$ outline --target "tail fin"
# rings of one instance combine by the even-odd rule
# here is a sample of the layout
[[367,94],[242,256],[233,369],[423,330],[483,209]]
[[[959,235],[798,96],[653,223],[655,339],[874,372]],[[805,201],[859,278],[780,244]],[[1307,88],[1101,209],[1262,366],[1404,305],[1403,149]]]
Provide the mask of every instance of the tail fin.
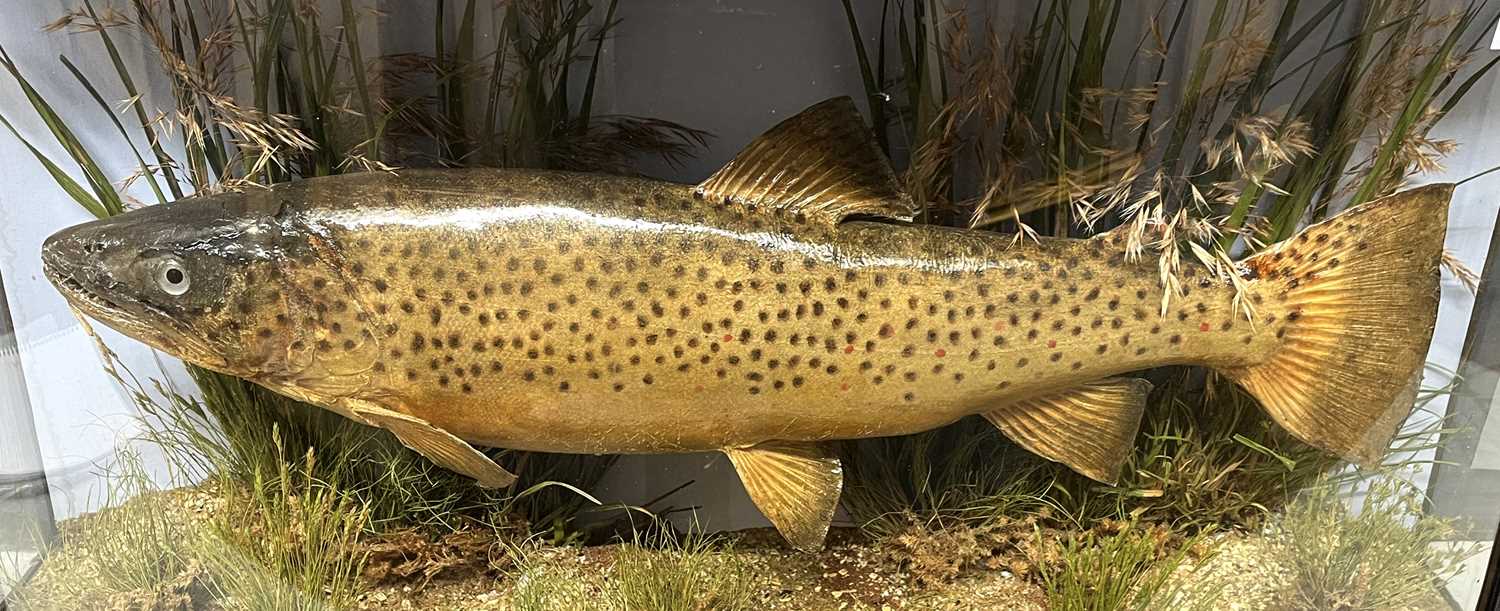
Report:
[[1430,185],[1381,198],[1323,221],[1245,261],[1265,299],[1260,312],[1286,322],[1275,353],[1265,362],[1224,371],[1260,402],[1278,424],[1303,441],[1368,466],[1376,465],[1388,448],[1390,440],[1412,407],[1437,315],[1439,272],[1452,185]]

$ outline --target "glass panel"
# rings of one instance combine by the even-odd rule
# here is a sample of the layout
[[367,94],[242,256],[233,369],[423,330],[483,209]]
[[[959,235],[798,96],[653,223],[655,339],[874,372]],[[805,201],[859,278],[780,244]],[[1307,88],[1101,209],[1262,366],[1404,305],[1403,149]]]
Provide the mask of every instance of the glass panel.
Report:
[[1445,433],[1435,455],[1436,460],[1430,485],[1431,508],[1435,513],[1457,519],[1465,527],[1458,538],[1479,543],[1483,550],[1468,563],[1467,571],[1455,580],[1455,588],[1471,595],[1477,593],[1492,550],[1500,517],[1500,504],[1495,501],[1495,491],[1500,490],[1500,412],[1500,396],[1496,392],[1500,377],[1500,327],[1494,323],[1500,319],[1500,291],[1495,290],[1495,283],[1500,280],[1500,240],[1492,236],[1472,314],[1452,395],[1448,398],[1449,432]]
[[30,403],[19,357],[14,328],[5,296],[3,277],[0,277],[0,600],[7,598],[12,585],[24,582],[40,562],[40,553],[55,537],[52,504],[35,434]]

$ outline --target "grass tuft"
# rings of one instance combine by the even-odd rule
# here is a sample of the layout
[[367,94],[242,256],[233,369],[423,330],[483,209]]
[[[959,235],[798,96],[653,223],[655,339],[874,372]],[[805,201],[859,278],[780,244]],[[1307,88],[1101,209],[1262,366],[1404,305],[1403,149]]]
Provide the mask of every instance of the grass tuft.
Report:
[[118,449],[102,478],[104,488],[95,502],[106,508],[66,523],[51,546],[39,545],[46,566],[65,565],[66,573],[21,584],[19,575],[4,574],[9,567],[0,567],[0,581],[18,589],[11,596],[25,608],[51,609],[99,607],[105,605],[152,607],[157,604],[200,604],[209,599],[188,543],[196,530],[170,496],[155,488],[136,449],[128,445]]
[[193,547],[207,570],[215,597],[227,609],[351,609],[368,553],[359,546],[359,538],[370,520],[370,510],[358,500],[314,478],[316,460],[310,451],[297,471],[284,459],[272,473],[258,473],[245,490],[236,489],[229,480],[221,481],[225,504]]
[[877,537],[892,537],[914,528],[927,531],[963,525],[972,528],[984,528],[1005,517],[1044,511],[1051,506],[1046,494],[1051,487],[1051,470],[1000,436],[999,431],[982,419],[970,418],[948,427],[911,436],[856,441],[844,443],[845,488],[841,504],[859,526]]
[[667,529],[649,529],[644,537],[637,530],[633,542],[621,546],[616,552],[613,570],[608,579],[606,597],[618,609],[651,609],[664,611],[733,610],[757,608],[757,591],[747,564],[725,550],[716,538],[690,533],[678,538]]
[[1205,610],[1219,607],[1218,589],[1204,584],[1190,591],[1177,585],[1172,576],[1198,549],[1202,538],[1178,541],[1169,529],[1125,523],[1108,525],[1099,529],[1065,535],[1061,541],[1038,541],[1037,548],[1044,557],[1039,564],[1041,581],[1047,593],[1049,608],[1059,611],[1097,611],[1166,609]]
[[127,446],[118,452],[103,479],[105,488],[99,500],[106,508],[77,520],[64,529],[52,548],[44,551],[45,562],[67,562],[74,565],[70,570],[83,579],[54,580],[42,588],[22,590],[20,597],[25,603],[41,608],[62,608],[107,600],[151,600],[176,587],[183,575],[191,572],[193,563],[184,543],[191,531],[169,499],[154,488],[137,452]]
[[981,530],[1025,516],[1039,517],[1053,525],[1081,527],[1102,519],[1132,519],[1165,524],[1189,533],[1221,527],[1250,526],[1283,505],[1294,491],[1315,481],[1340,461],[1289,437],[1256,408],[1254,401],[1228,383],[1214,382],[1206,388],[1185,369],[1179,377],[1158,386],[1151,396],[1136,447],[1115,486],[1098,483],[1035,456],[1006,439],[988,422],[974,417],[942,429],[911,436],[851,442],[845,445],[846,487],[843,505],[858,524],[875,537],[889,538],[911,529],[928,530],[956,527]]
[[1421,494],[1408,483],[1387,477],[1370,480],[1353,508],[1347,500],[1347,491],[1331,484],[1310,488],[1275,522],[1273,531],[1282,563],[1291,568],[1292,580],[1285,594],[1288,608],[1302,610],[1329,609],[1366,610],[1428,607],[1438,601],[1437,587],[1455,577],[1465,559],[1480,551],[1475,545],[1446,543],[1456,533],[1451,521],[1423,513]]
[[1074,473],[1065,474],[1066,487],[1086,492],[1062,502],[1081,521],[1100,518],[1137,519],[1166,524],[1190,534],[1219,527],[1254,526],[1269,512],[1279,509],[1295,491],[1311,483],[1342,462],[1336,457],[1299,442],[1278,427],[1245,392],[1227,381],[1203,378],[1202,372],[1180,370],[1153,392],[1151,405],[1144,418],[1136,447],[1115,487],[1089,485]]
[[[118,592],[149,591],[168,583],[186,570],[187,562],[180,549],[187,529],[164,504],[168,501],[154,491],[137,453],[128,449],[120,451],[104,479],[106,491],[102,506],[107,508],[94,515],[83,532],[77,534],[73,541],[63,541],[63,545],[78,545],[92,551],[84,560],[106,591]],[[146,495],[142,500],[127,507],[120,506],[124,501],[138,495]]]
[[585,575],[569,568],[570,562],[545,562],[523,556],[511,593],[511,604],[520,611],[547,611],[559,609],[573,609],[589,611],[622,611],[640,609],[667,611],[745,610],[761,608],[757,585],[749,561],[735,554],[722,539],[695,533],[678,536],[665,524],[654,524],[649,528],[635,531],[631,541],[615,546],[609,569],[598,575]]

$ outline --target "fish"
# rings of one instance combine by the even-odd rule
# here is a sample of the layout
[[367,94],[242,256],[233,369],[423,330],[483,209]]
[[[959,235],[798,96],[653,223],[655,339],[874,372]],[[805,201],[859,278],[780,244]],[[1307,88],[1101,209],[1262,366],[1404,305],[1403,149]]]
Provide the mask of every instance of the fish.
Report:
[[1156,262],[1127,255],[1127,236],[1117,230],[1086,239],[1034,238],[913,223],[914,206],[850,98],[834,98],[772,127],[702,184],[688,185],[640,178],[524,169],[418,169],[312,178],[249,191],[195,196],[64,229],[44,241],[44,274],[77,310],[159,350],[392,432],[416,452],[487,487],[509,486],[516,478],[474,446],[568,453],[724,452],[760,511],[796,549],[820,548],[838,503],[844,476],[831,441],[910,434],[980,415],[1023,448],[1101,482],[1114,482],[1133,447],[1151,384],[1131,373],[1168,365],[1203,366],[1240,384],[1288,433],[1309,444],[1365,464],[1377,461],[1412,403],[1436,316],[1440,262],[1452,184],[1419,187],[1349,209],[1234,264],[1232,276],[1186,261],[1169,299]]

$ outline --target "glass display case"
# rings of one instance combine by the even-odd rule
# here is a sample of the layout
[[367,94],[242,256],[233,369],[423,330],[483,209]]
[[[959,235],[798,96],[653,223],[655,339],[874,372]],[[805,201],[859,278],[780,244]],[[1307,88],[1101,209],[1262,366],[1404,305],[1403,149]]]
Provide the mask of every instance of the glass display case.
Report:
[[[7,308],[0,308],[0,371],[6,382],[0,386],[6,394],[3,400],[3,424],[0,428],[6,436],[0,447],[5,452],[0,457],[0,526],[0,573],[6,575],[5,585],[0,590],[0,594],[8,598],[12,586],[25,582],[40,565],[40,554],[55,538],[55,518],[37,443],[29,399],[26,391],[14,327]],[[0,292],[0,304],[5,296]]]
[[1500,197],[1495,34],[1500,5],[1484,1],[962,2],[958,1],[214,0],[20,2],[0,25],[0,609],[172,608],[861,609],[1500,609],[1500,428],[1491,417],[1500,387]]

